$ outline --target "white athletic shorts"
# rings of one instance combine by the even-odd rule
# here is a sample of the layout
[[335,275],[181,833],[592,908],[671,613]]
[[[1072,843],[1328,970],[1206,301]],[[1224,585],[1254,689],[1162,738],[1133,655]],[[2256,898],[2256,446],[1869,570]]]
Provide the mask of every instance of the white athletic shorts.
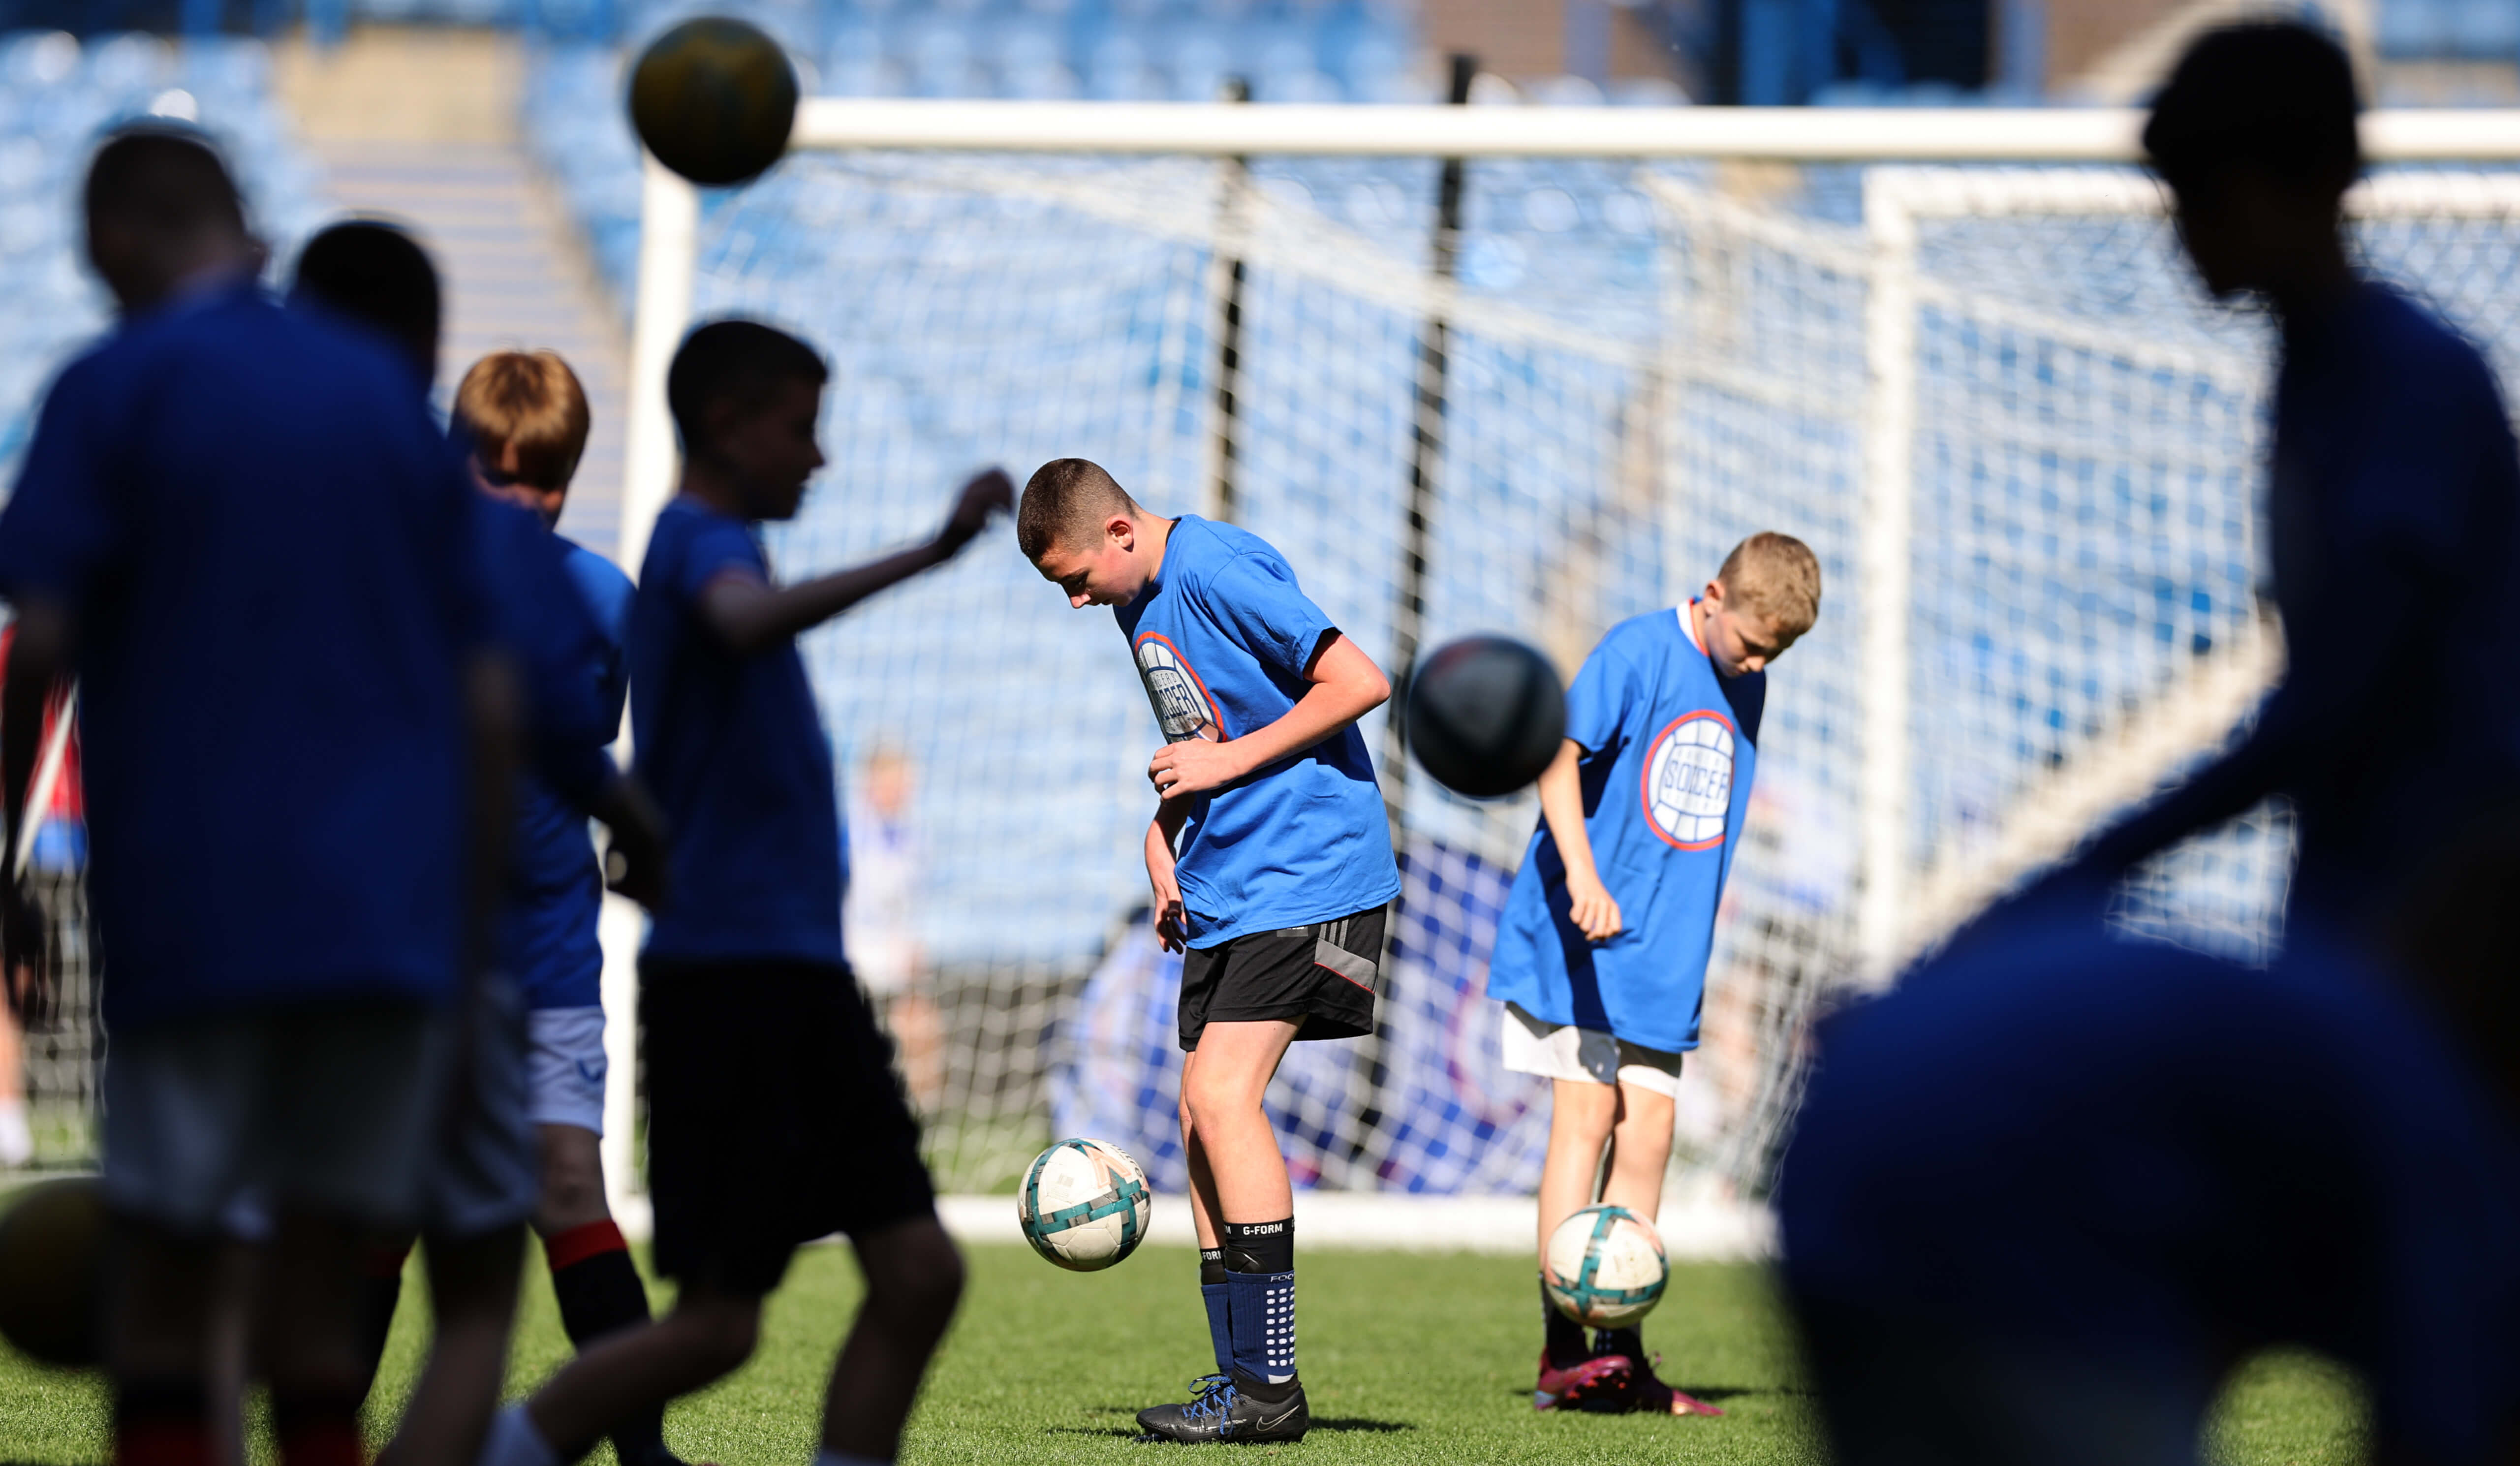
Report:
[[1676,1095],[1683,1054],[1643,1048],[1603,1031],[1551,1023],[1535,1017],[1508,1001],[1502,1026],[1501,1050],[1505,1069],[1558,1080],[1615,1085],[1624,1083],[1666,1095]]
[[423,1168],[415,1164],[439,1111],[452,1030],[446,1013],[414,1002],[294,1005],[199,1017],[114,1032],[103,1078],[104,1186],[114,1208],[187,1235],[257,1234],[274,1204],[296,1205],[388,1230],[414,1225],[426,1211]]
[[[369,1094],[391,1093],[401,1102],[395,1112],[399,1140],[374,1135],[361,1154],[365,1167],[390,1172],[400,1201],[391,1213],[369,1206],[352,1212],[382,1230],[467,1240],[528,1222],[540,1197],[540,1140],[528,1116],[527,1023],[521,998],[510,981],[493,973],[478,980],[466,1001],[460,1035],[450,1013],[430,1013],[418,1084],[403,1079],[395,1047],[366,1042],[336,1044],[334,1063],[368,1062]],[[217,1220],[228,1234],[250,1241],[269,1238],[277,1201],[308,1190],[286,1175],[257,1179],[227,1202]],[[130,1210],[164,1218],[167,1197],[128,1206]],[[353,1088],[342,1095],[340,1108],[376,1103]],[[109,1115],[116,1091],[108,1078]],[[110,1148],[108,1166],[109,1187],[114,1172]],[[124,1055],[119,1038],[114,1059]]]
[[605,1043],[605,1014],[601,1006],[537,1009],[530,1013],[530,1116],[535,1125],[565,1125],[603,1133],[608,1055]]

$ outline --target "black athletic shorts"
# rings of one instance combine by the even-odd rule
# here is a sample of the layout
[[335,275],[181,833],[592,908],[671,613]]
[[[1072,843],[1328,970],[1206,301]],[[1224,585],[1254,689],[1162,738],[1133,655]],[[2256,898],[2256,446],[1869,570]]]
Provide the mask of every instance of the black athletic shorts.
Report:
[[934,1213],[932,1184],[919,1153],[920,1134],[894,1068],[892,1044],[877,1025],[858,984],[846,966],[780,959],[642,961],[641,1012],[649,1117],[649,1177],[653,1210],[653,1260],[659,1274],[751,1298],[775,1290],[796,1246],[838,1232],[861,1236]]
[[1375,982],[1383,952],[1386,907],[1376,907],[1331,921],[1238,936],[1209,949],[1191,949],[1185,956],[1179,1017],[1181,1047],[1192,1051],[1208,1022],[1301,1019],[1297,1040],[1339,1040],[1372,1033]]

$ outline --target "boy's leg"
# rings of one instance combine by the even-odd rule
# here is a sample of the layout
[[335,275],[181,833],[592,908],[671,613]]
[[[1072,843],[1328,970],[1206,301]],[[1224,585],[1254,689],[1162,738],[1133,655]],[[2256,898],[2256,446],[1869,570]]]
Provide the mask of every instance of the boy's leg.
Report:
[[212,1402],[209,1398],[207,1344],[210,1325],[212,1247],[137,1219],[116,1220],[114,1283],[105,1343],[113,1388],[113,1459],[117,1466],[207,1466],[212,1458]]
[[1610,1165],[1602,1192],[1602,1204],[1627,1208],[1650,1222],[1656,1220],[1673,1143],[1676,1103],[1675,1096],[1623,1078],[1615,1089],[1617,1117],[1611,1139]]
[[[625,1240],[608,1215],[598,1132],[581,1124],[539,1124],[542,1190],[533,1224],[540,1236],[564,1332],[581,1353],[604,1338],[652,1321],[647,1293]],[[609,1433],[622,1466],[677,1466],[661,1436],[664,1406],[660,1403],[636,1413]]]
[[[1602,1198],[1604,1204],[1625,1207],[1651,1222],[1657,1217],[1672,1145],[1678,1062],[1672,1061],[1668,1075],[1652,1065],[1622,1064],[1618,1088],[1620,1114],[1612,1141],[1612,1157]],[[1626,1407],[1644,1413],[1719,1415],[1723,1412],[1664,1384],[1653,1372],[1654,1359],[1645,1352],[1638,1327],[1602,1331],[1597,1339],[1596,1355],[1631,1361]]]
[[366,1386],[360,1324],[360,1294],[356,1287],[364,1229],[326,1212],[285,1207],[278,1212],[272,1243],[263,1269],[262,1325],[256,1334],[262,1374],[270,1390],[272,1427],[285,1466],[358,1466],[364,1455],[356,1414]]
[[742,1366],[757,1343],[762,1301],[759,1295],[731,1293],[707,1282],[685,1282],[673,1311],[662,1319],[612,1335],[580,1354],[522,1404],[503,1412],[492,1426],[479,1466],[555,1466],[581,1458],[622,1419],[707,1385]]
[[[1560,1311],[1549,1296],[1546,1283],[1548,1241],[1568,1216],[1592,1203],[1604,1146],[1610,1144],[1620,1114],[1621,1089],[1593,1080],[1552,1079],[1551,1130],[1538,1195],[1538,1239],[1545,1333],[1541,1382],[1535,1391],[1535,1408],[1554,1408],[1597,1381],[1572,1374],[1588,1363],[1592,1353],[1583,1326]],[[1614,1153],[1612,1164],[1614,1175],[1619,1161]]]
[[1179,1107],[1194,1232],[1198,1248],[1201,1302],[1209,1328],[1216,1376],[1232,1376],[1232,1347],[1230,1292],[1218,1223],[1221,1214],[1216,1198],[1214,1175],[1194,1126],[1187,1099],[1190,1073],[1197,1064],[1197,1052],[1185,1053],[1184,1095]]
[[430,1237],[424,1249],[433,1315],[432,1341],[424,1370],[393,1438],[378,1457],[376,1466],[471,1466],[479,1457],[486,1428],[497,1408],[505,1374],[510,1329],[516,1307],[523,1242],[523,1226],[515,1224],[466,1239]]
[[927,1366],[954,1314],[966,1276],[960,1253],[931,1214],[853,1239],[868,1292],[834,1367],[827,1392],[822,1443],[825,1461],[891,1461]]
[[1296,1371],[1291,1185],[1277,1136],[1263,1107],[1267,1087],[1301,1026],[1301,1019],[1207,1023],[1200,1037],[1195,1062],[1185,1067],[1185,1101],[1215,1190],[1216,1231],[1222,1247],[1229,1306],[1231,1375],[1237,1390],[1267,1407],[1292,1407],[1302,1399]]

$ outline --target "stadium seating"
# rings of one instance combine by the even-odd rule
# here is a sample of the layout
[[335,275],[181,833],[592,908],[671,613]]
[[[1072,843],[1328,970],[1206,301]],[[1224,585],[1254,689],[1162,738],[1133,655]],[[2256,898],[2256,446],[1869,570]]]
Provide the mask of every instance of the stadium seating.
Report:
[[101,132],[119,122],[151,114],[197,123],[216,138],[232,161],[254,212],[252,225],[274,249],[275,269],[285,266],[296,243],[321,222],[325,208],[319,173],[295,145],[269,89],[269,55],[258,40],[219,38],[173,43],[146,34],[124,34],[80,41],[64,32],[0,35],[0,472],[13,473],[43,388],[70,352],[109,319],[109,300],[79,258],[78,187],[88,155]]

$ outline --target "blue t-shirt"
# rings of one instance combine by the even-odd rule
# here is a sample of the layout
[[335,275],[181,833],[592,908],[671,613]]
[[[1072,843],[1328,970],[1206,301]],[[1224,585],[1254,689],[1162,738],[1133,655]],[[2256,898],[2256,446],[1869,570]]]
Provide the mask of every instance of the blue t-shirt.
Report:
[[1587,834],[1601,880],[1621,910],[1622,931],[1596,946],[1571,922],[1564,863],[1543,819],[1509,891],[1491,961],[1487,993],[1546,1021],[1605,1031],[1642,1047],[1670,1052],[1696,1048],[1705,976],[1721,896],[1737,846],[1752,785],[1765,673],[1724,679],[1697,640],[1691,605],[1629,618],[1606,633],[1568,689],[1567,737],[1585,750],[1580,762]]
[[2475,1461],[2508,1414],[2520,1353],[2520,1216],[2512,1139],[2466,1062],[2391,982],[2346,963],[2335,941],[2296,941],[2273,970],[2245,968],[2164,947],[2109,940],[2098,903],[2049,901],[2009,908],[1906,977],[1898,990],[1825,1017],[1813,1033],[1814,1068],[1777,1195],[1787,1279],[1798,1299],[1925,1337],[2155,1376],[2203,1407],[2234,1354],[2281,1343],[2321,1349],[2360,1370],[2372,1389],[2381,1437],[2426,1461]]
[[107,973],[102,1000],[108,1024],[143,1026],[274,1002],[369,997],[443,1001],[456,990],[463,790],[461,666],[491,619],[476,573],[472,490],[399,361],[381,346],[239,285],[196,293],[133,318],[65,371],[49,393],[0,528],[0,595],[56,599],[77,615],[94,932]]
[[697,602],[704,587],[724,573],[769,580],[767,558],[748,524],[680,496],[657,516],[634,598],[628,642],[636,756],[647,784],[660,803],[671,837],[671,902],[653,922],[646,954],[666,958],[794,958],[837,964],[842,960],[840,914],[845,874],[832,757],[800,655],[791,640],[746,655],[729,649],[701,620]]
[[[1241,935],[1328,921],[1384,904],[1401,890],[1384,807],[1361,733],[1352,724],[1339,733],[1207,795],[1193,796],[1177,850],[1177,871],[1192,948],[1210,948]],[[1306,674],[1336,630],[1327,615],[1304,596],[1283,556],[1265,542],[1240,528],[1185,515],[1174,522],[1156,577],[1135,600],[1114,610],[1165,739],[1221,741],[1247,733],[1283,717],[1310,687]]]
[[[518,814],[507,902],[502,911],[499,936],[501,965],[521,987],[529,1007],[539,1009],[600,1006],[603,958],[596,931],[605,888],[582,806],[562,794],[545,775],[531,771],[519,780]],[[628,687],[625,645],[633,590],[629,578],[603,556],[556,536],[565,575],[605,639],[579,671],[607,722],[592,746],[599,751],[610,743],[621,717]]]

